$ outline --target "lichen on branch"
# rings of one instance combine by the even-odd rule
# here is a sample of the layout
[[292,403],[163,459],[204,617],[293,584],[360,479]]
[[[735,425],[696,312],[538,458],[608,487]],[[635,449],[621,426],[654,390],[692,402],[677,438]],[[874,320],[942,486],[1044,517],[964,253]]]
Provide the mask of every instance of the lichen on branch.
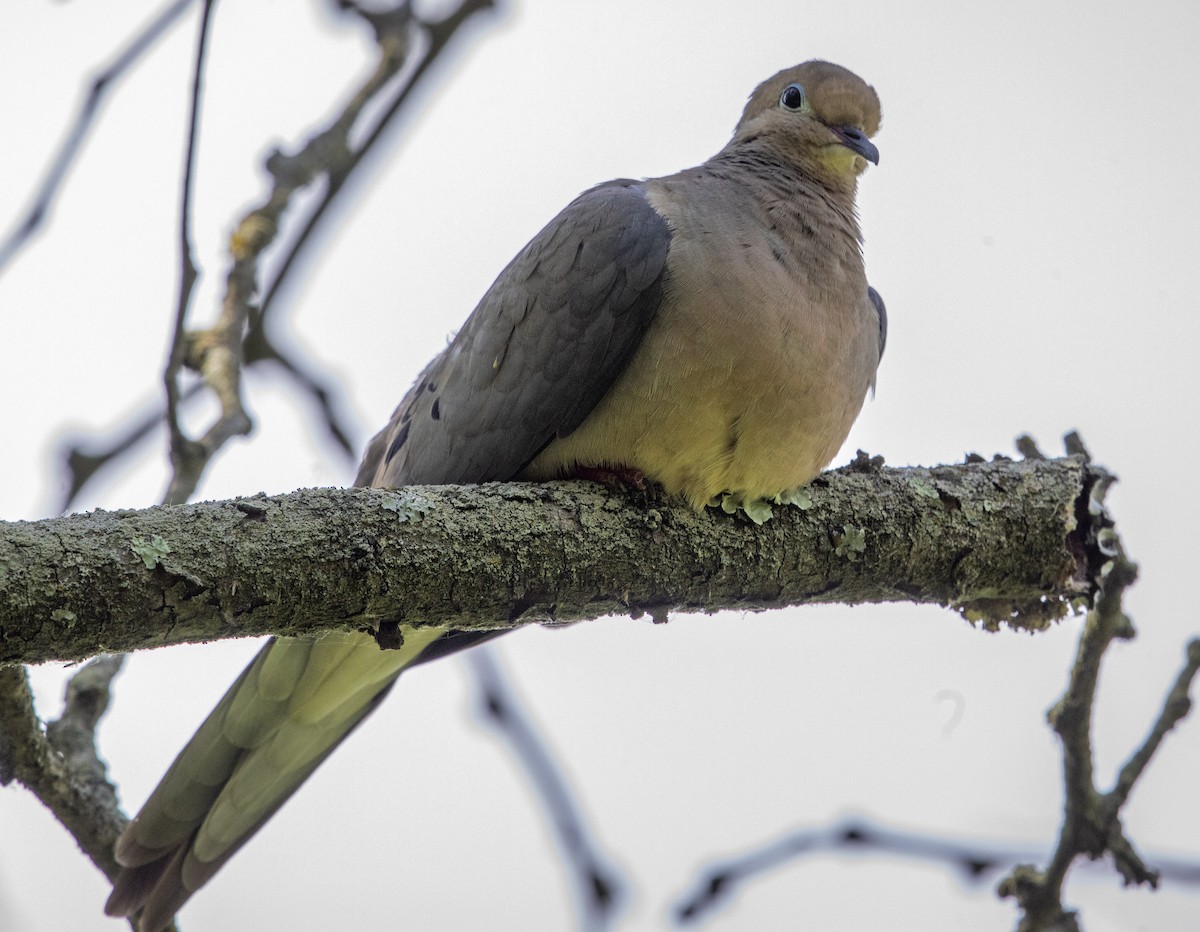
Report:
[[929,468],[883,468],[864,459],[812,482],[809,507],[775,506],[772,519],[761,525],[715,508],[700,513],[660,496],[614,494],[583,482],[410,487],[403,489],[314,489],[279,495],[0,524],[0,663],[76,660],[99,653],[262,634],[302,634],[331,629],[376,630],[381,623],[430,624],[476,629],[574,621],[603,615],[759,609],[814,603],[915,602],[948,605],[987,623],[1039,628],[1090,592],[1087,512],[1078,505],[1090,484],[1090,468],[1081,457],[1052,460],[999,460]]

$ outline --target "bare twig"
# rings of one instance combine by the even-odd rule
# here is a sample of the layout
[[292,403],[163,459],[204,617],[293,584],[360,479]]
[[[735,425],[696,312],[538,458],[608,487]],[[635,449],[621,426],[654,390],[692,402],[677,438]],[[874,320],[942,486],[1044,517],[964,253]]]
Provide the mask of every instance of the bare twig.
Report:
[[1105,797],[1107,803],[1119,809],[1126,801],[1133,787],[1168,732],[1191,711],[1192,704],[1189,694],[1191,684],[1200,669],[1200,639],[1193,639],[1187,646],[1186,661],[1168,694],[1159,716],[1142,746],[1134,752],[1121,770],[1113,788]]
[[18,666],[0,666],[0,732],[3,736],[8,760],[3,769],[33,792],[73,835],[85,853],[107,877],[115,877],[118,867],[112,853],[113,843],[128,820],[120,811],[114,787],[107,781],[105,767],[96,754],[93,729],[107,707],[109,683],[121,666],[121,657],[100,657],[84,666],[67,685],[67,703],[62,718],[49,724],[43,734],[33,703],[25,669]]
[[[264,310],[276,303],[298,259],[339,193],[410,99],[417,84],[473,14],[492,8],[494,0],[466,0],[442,20],[427,22],[414,16],[405,2],[383,12],[366,11],[344,0],[336,0],[338,6],[366,21],[374,31],[381,56],[376,68],[324,130],[315,133],[296,155],[273,154],[266,163],[275,185],[264,203],[240,220],[230,244],[232,259],[220,321],[211,329],[188,334],[178,318],[167,379],[168,402],[165,417],[172,426],[173,478],[165,500],[181,501],[189,497],[211,457],[227,439],[250,429],[250,423],[240,399],[241,372],[258,362],[274,361],[315,401],[329,436],[350,457],[356,445],[325,381],[279,348],[265,327]],[[60,510],[69,509],[92,476],[150,436],[157,421],[135,414],[136,422],[108,444],[94,444],[85,452],[77,440],[64,456],[69,471],[67,490]],[[275,240],[279,224],[297,192],[323,176],[327,181],[325,191],[290,244],[261,302],[256,303],[259,258]],[[196,441],[185,436],[179,428],[181,404],[199,394],[202,383],[179,388],[176,380],[181,365],[200,371],[218,396],[222,413],[205,436]],[[184,315],[194,273],[186,231],[181,236],[181,278],[177,317]],[[357,147],[349,145],[352,131],[368,109],[379,114]],[[378,109],[371,105],[406,71],[403,82]],[[187,226],[190,168],[185,175],[183,231]],[[193,118],[200,73],[197,69],[193,86]],[[410,67],[413,51],[419,51],[420,60]],[[195,132],[190,130],[188,166]],[[426,37],[422,43],[414,40],[423,30]]]
[[167,501],[182,502],[190,496],[212,456],[233,436],[248,432],[251,425],[240,398],[243,341],[252,315],[251,308],[258,286],[258,266],[261,256],[275,239],[281,219],[296,193],[341,161],[348,146],[349,134],[362,109],[404,64],[409,46],[408,23],[406,16],[379,42],[380,58],[375,69],[331,126],[312,137],[296,156],[286,156],[277,151],[266,162],[275,183],[265,202],[250,211],[238,224],[230,243],[232,263],[227,279],[221,315],[213,328],[184,336],[180,319],[167,380],[172,383],[182,363],[198,370],[217,395],[221,406],[221,415],[200,441],[191,441],[183,435],[174,403],[167,406],[171,426],[173,478]]
[[[386,53],[380,66],[389,66],[389,71],[372,76],[326,133],[313,138],[309,146],[336,130],[339,144],[327,149],[338,156],[322,168],[328,184],[289,245],[258,305],[249,307],[250,328],[246,339],[248,360],[251,346],[259,346],[263,358],[275,359],[317,403],[324,416],[324,423],[334,441],[350,455],[355,452],[344,425],[334,412],[329,392],[318,378],[306,372],[281,353],[267,332],[268,313],[284,290],[301,257],[348,181],[392,125],[433,63],[439,58],[469,19],[494,7],[494,0],[467,0],[440,21],[426,21],[412,14],[408,3],[399,3],[393,10],[371,12],[348,0],[334,0],[337,6],[362,18],[374,30],[376,41]],[[385,51],[414,29],[423,30],[427,38],[419,58],[360,144],[356,148],[349,145],[349,131],[371,97],[385,89],[404,62],[391,62]]]
[[[428,23],[417,21],[406,2],[389,11],[369,13],[348,2],[338,4],[366,20],[375,31],[379,55],[377,66],[330,125],[310,138],[294,156],[275,151],[266,162],[274,184],[265,201],[245,215],[237,226],[229,244],[232,259],[220,318],[212,328],[188,335],[171,358],[199,371],[218,397],[222,413],[199,442],[187,439],[179,428],[175,406],[171,405],[173,478],[167,501],[178,502],[189,498],[214,453],[232,437],[249,431],[251,425],[241,400],[240,385],[245,340],[253,340],[295,375],[299,368],[276,350],[263,331],[262,312],[255,304],[260,260],[278,235],[282,219],[296,193],[320,177],[327,178],[327,192],[298,237],[266,297],[264,305],[272,299],[298,253],[328,205],[369,150],[433,58],[441,52],[449,38],[474,11],[490,6],[489,0],[467,0],[443,21]],[[351,134],[366,108],[408,64],[418,27],[430,34],[424,55],[382,117],[368,133],[366,142],[356,150],[350,143]],[[329,416],[328,391],[313,378],[298,380],[314,394],[327,416],[328,428],[343,446],[350,446],[344,427]]]
[[[207,45],[215,0],[205,0],[198,30],[189,101],[189,120],[181,198],[180,233],[180,283],[171,345],[164,375],[166,399],[166,417],[170,435],[171,480],[163,503],[181,503],[190,497],[208,461],[230,437],[250,432],[251,424],[242,404],[240,393],[241,347],[246,318],[228,300],[216,325],[200,334],[190,334],[185,329],[188,309],[198,272],[194,261],[191,237],[191,198],[200,104]],[[221,410],[220,416],[198,442],[185,435],[179,417],[179,374],[184,364],[198,370],[217,396]]]
[[100,720],[107,711],[110,698],[110,683],[123,666],[125,654],[99,656],[86,664],[69,680],[66,690],[64,712],[60,718],[47,724],[46,737],[50,744],[62,757],[68,769],[78,776],[86,776],[90,782],[95,782],[98,791],[109,798],[109,808],[117,808],[116,789],[106,781],[106,766],[99,758],[95,743],[95,730]]
[[[66,442],[62,459],[66,469],[64,492],[55,509],[56,513],[65,513],[75,503],[92,478],[150,437],[166,420],[165,405],[141,414],[131,415],[127,427],[116,437],[89,439],[76,437]],[[307,396],[313,399],[320,412],[327,431],[348,460],[357,455],[356,442],[352,437],[353,432],[337,405],[337,391],[273,344],[261,328],[248,333],[243,345],[244,369],[248,371],[261,363],[274,363],[292,378]],[[194,381],[179,389],[178,400],[181,408],[200,394],[204,387],[202,382]]]
[[[297,261],[338,196],[353,171],[373,149],[401,111],[424,75],[448,46],[451,40],[472,16],[495,7],[494,0],[465,0],[458,8],[441,20],[431,22],[413,18],[426,31],[429,41],[411,75],[397,91],[359,147],[353,150],[347,148],[340,163],[331,165],[328,171],[328,186],[288,249],[253,318],[252,326],[259,327],[288,280]],[[388,20],[369,20],[382,46],[387,28],[395,29],[395,22]],[[361,13],[354,4],[338,2],[343,8]]]
[[[106,766],[99,756],[95,741],[95,729],[109,706],[111,682],[123,665],[124,655],[103,655],[82,666],[66,684],[64,714],[41,730],[24,666],[0,667],[0,786],[15,778],[38,798],[73,836],[83,851],[110,880],[120,869],[113,855],[113,844],[128,821],[120,806],[115,787],[108,781]],[[173,924],[166,932],[175,932]]]
[[[680,925],[708,919],[712,911],[727,902],[745,883],[798,858],[826,851],[874,852],[944,864],[954,870],[967,882],[981,883],[1000,871],[1036,857],[1045,849],[1040,846],[999,846],[964,842],[890,828],[866,819],[856,817],[842,820],[826,828],[811,828],[788,834],[746,854],[706,869],[692,886],[692,891],[679,900],[673,911]],[[1200,862],[1163,859],[1163,876],[1183,884],[1200,884]]]
[[[76,436],[64,442],[62,462],[65,467],[65,490],[55,509],[58,514],[69,510],[92,479],[105,468],[113,464],[149,437],[165,423],[165,406],[160,406],[144,413],[130,415],[125,426],[116,437],[90,439]],[[194,382],[184,387],[180,394],[180,401],[185,403],[199,394],[204,384]]]
[[576,882],[583,928],[597,932],[610,928],[625,894],[626,883],[600,854],[585,823],[581,812],[544,743],[523,711],[499,666],[492,647],[479,647],[468,654],[480,693],[481,710],[486,720],[507,740],[546,807],[562,850]]
[[338,392],[323,379],[279,348],[269,337],[263,327],[252,327],[247,334],[243,347],[246,369],[263,362],[275,363],[293,379],[304,395],[310,397],[316,404],[322,416],[323,423],[329,435],[348,460],[358,455],[357,442],[352,436],[353,431],[345,421],[336,403]]
[[1114,478],[1099,467],[1090,467],[1096,478],[1088,502],[1088,512],[1095,523],[1094,550],[1105,559],[1098,563],[1096,594],[1082,631],[1068,687],[1060,701],[1047,715],[1063,746],[1064,814],[1056,849],[1044,871],[1028,864],[1017,865],[999,886],[1000,895],[1015,897],[1021,910],[1018,932],[1073,932],[1079,928],[1077,914],[1062,904],[1062,888],[1068,869],[1081,855],[1096,861],[1109,853],[1126,884],[1157,885],[1161,873],[1147,866],[1123,831],[1119,814],[1134,785],[1167,732],[1191,709],[1187,691],[1200,666],[1200,641],[1189,645],[1187,663],[1180,673],[1148,738],[1121,770],[1113,790],[1102,794],[1095,788],[1091,730],[1091,719],[1102,658],[1114,639],[1132,639],[1135,630],[1122,608],[1123,591],[1137,579],[1137,567],[1128,559],[1104,509],[1104,497]]
[[194,0],[177,0],[167,6],[136,35],[108,66],[93,78],[72,126],[43,179],[27,212],[0,246],[0,272],[29,243],[45,221],[64,182],[81,150],[106,96],[119,80],[166,32]]

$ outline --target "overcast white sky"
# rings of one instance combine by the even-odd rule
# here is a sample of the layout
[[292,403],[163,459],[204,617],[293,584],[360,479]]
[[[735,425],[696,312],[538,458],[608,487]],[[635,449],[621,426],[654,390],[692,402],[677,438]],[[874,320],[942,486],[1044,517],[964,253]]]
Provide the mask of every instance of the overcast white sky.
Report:
[[[1192,2],[847,2],[507,2],[435,73],[425,105],[383,156],[283,309],[298,350],[342,387],[342,402],[363,443],[515,251],[577,192],[609,177],[663,174],[703,160],[724,143],[752,86],[777,69],[816,56],[848,65],[874,84],[883,100],[882,163],[864,176],[860,200],[870,278],[887,299],[892,327],[878,386],[838,462],[859,446],[897,465],[960,461],[965,452],[1011,452],[1014,436],[1031,431],[1049,451],[1073,427],[1122,479],[1110,500],[1143,577],[1128,599],[1140,636],[1110,652],[1097,717],[1098,772],[1103,780],[1142,737],[1199,624],[1195,607],[1200,314],[1196,313],[1200,204],[1193,162],[1200,142],[1199,6]],[[1037,636],[979,633],[947,611],[901,605],[675,619],[666,627],[624,618],[505,637],[499,651],[566,769],[607,854],[635,885],[621,929],[659,929],[701,865],[850,812],[953,838],[1049,846],[1059,820],[1059,756],[1043,716],[1063,687],[1080,621]],[[186,930],[333,929],[569,929],[574,905],[540,808],[503,747],[474,722],[466,666],[453,661],[422,667],[181,915]],[[119,87],[41,237],[0,278],[0,415],[5,441],[0,518],[47,516],[60,481],[56,444],[70,432],[110,429],[155,397],[176,283],[176,205],[193,22],[190,17]],[[291,145],[327,115],[364,69],[365,37],[314,2],[254,0],[217,4],[196,190],[195,235],[205,275],[194,309],[198,320],[213,315],[232,218],[265,189],[260,163],[267,144]],[[1,230],[17,216],[73,114],[83,81],[159,3],[6,3],[0,11]],[[1013,908],[936,866],[822,854],[754,882],[706,929],[1011,929]],[[144,653],[130,660],[99,736],[128,808],[133,811],[256,646],[244,643]],[[100,914],[108,884],[25,791],[0,791],[0,928],[37,931],[121,929]],[[350,482],[354,467],[326,448],[285,382],[257,376],[246,387],[257,433],[220,457],[199,492],[206,499]],[[1172,735],[1134,795],[1124,825],[1143,851],[1200,856],[1200,723],[1191,719]],[[1194,928],[1200,893],[1124,891],[1111,870],[1074,876],[1067,891],[1092,932]],[[160,500],[166,475],[161,443],[122,476],[98,485],[82,507],[142,507]],[[42,715],[56,713],[62,673],[36,671]]]

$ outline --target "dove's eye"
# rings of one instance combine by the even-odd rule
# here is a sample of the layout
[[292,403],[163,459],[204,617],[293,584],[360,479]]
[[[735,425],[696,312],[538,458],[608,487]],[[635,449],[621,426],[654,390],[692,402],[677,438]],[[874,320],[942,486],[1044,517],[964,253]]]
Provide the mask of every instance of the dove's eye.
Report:
[[803,86],[797,83],[794,83],[787,86],[783,91],[780,97],[780,104],[787,109],[794,111],[799,111],[806,109],[807,101]]

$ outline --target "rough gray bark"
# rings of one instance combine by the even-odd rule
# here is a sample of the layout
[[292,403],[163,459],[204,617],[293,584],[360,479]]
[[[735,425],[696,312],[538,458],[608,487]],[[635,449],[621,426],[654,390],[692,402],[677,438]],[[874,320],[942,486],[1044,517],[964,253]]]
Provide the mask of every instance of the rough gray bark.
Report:
[[26,670],[20,666],[0,667],[0,786],[6,786],[14,778],[32,789],[75,839],[85,854],[111,879],[119,869],[113,851],[113,842],[129,821],[120,810],[115,789],[108,781],[105,767],[95,747],[95,725],[108,707],[109,684],[123,662],[121,657],[103,657],[83,667],[68,686],[64,715],[43,730],[33,706]]
[[907,601],[952,605],[983,621],[1040,627],[1088,590],[1091,525],[1085,499],[1094,475],[1081,459],[976,462],[936,468],[881,468],[862,457],[855,465],[823,475],[809,487],[810,505],[776,506],[774,518],[763,525],[714,509],[698,514],[673,501],[612,493],[588,483],[496,484],[474,487],[410,487],[402,490],[316,489],[281,495],[0,524],[0,663],[77,660],[94,654],[232,637],[351,628],[390,631],[396,622],[487,628],[578,620],[608,614],[766,608],[809,603]]

